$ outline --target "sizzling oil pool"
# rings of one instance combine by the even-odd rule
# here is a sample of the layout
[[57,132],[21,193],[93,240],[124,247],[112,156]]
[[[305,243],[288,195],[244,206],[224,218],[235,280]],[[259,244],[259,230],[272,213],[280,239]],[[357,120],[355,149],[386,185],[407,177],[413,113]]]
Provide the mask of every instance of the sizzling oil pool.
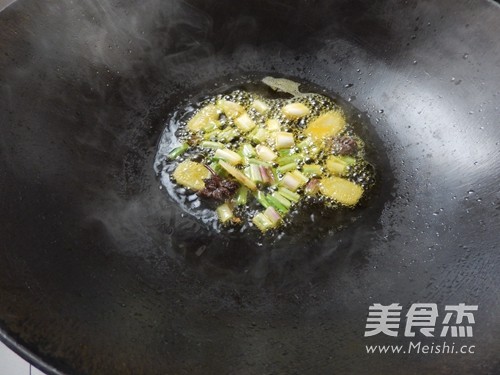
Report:
[[[160,140],[155,161],[155,169],[168,193],[185,211],[216,231],[229,232],[259,231],[263,233],[274,235],[293,230],[296,225],[335,229],[355,219],[358,206],[370,205],[370,193],[375,181],[375,170],[370,162],[367,147],[369,140],[358,130],[371,125],[360,121],[363,116],[355,115],[352,108],[346,108],[335,99],[316,92],[306,93],[299,92],[299,84],[289,80],[266,77],[262,80],[226,88],[221,92],[193,100],[177,108],[171,115]],[[331,221],[332,215],[338,217]]]

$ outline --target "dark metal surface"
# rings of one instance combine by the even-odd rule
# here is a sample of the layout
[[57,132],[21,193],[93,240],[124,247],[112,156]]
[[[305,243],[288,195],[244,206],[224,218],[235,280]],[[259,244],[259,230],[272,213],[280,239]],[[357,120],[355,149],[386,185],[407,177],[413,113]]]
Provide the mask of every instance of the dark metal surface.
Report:
[[[45,367],[49,373],[92,374],[280,374],[284,373],[393,374],[492,374],[500,372],[499,226],[500,118],[500,8],[489,1],[242,1],[131,1],[43,2],[20,0],[0,13],[0,267],[0,319],[2,339]],[[169,111],[187,94],[212,87],[219,78],[249,76],[256,72],[299,78],[341,95],[369,117],[381,146],[380,163],[391,168],[381,178],[377,200],[361,219],[339,234],[320,233],[306,244],[297,236],[268,246],[216,236],[185,215],[160,191],[152,167],[156,144]],[[402,338],[366,340],[363,336],[369,304],[395,302],[407,307],[415,302],[479,304],[474,335],[475,355],[408,356],[366,355],[365,344],[406,342]],[[201,246],[207,246],[203,256],[194,255]]]

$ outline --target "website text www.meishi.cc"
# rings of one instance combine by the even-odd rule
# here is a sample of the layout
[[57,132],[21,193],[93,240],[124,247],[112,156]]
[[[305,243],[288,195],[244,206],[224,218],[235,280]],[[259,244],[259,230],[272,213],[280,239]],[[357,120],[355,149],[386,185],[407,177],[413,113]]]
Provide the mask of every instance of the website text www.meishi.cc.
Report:
[[453,342],[449,343],[446,342],[425,344],[420,341],[418,342],[411,342],[405,345],[365,345],[367,355],[368,354],[444,354],[475,354],[476,345],[458,345]]

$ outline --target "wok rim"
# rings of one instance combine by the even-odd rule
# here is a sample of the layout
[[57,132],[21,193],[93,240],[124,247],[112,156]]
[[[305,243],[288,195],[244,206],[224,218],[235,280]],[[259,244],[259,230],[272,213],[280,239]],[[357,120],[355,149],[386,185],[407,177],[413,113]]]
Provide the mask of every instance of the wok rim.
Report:
[[54,367],[50,365],[44,360],[40,356],[36,355],[25,346],[24,344],[20,343],[20,340],[16,340],[12,335],[8,334],[4,328],[0,328],[0,341],[16,354],[31,365],[35,367],[39,370],[49,375],[64,375],[64,373],[59,371]]
[[[66,374],[47,362],[41,354],[34,354],[34,352],[29,349],[29,347],[22,339],[11,334],[6,327],[0,327],[0,342],[2,342],[11,350],[19,356],[38,369],[44,372],[48,375],[62,375]],[[498,9],[500,9],[500,0],[487,0],[487,2],[493,5]],[[59,368],[62,368],[57,365],[57,358],[52,358],[51,361]],[[15,0],[14,0],[10,5],[16,2]],[[1,8],[0,12],[2,12]]]

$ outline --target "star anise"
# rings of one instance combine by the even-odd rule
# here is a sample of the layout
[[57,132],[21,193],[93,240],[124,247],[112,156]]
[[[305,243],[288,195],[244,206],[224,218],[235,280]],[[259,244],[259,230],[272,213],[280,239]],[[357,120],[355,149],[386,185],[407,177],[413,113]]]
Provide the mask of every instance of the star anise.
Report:
[[333,153],[340,155],[352,155],[356,153],[358,148],[358,147],[357,143],[355,139],[349,136],[341,136],[343,137],[335,138],[334,140],[332,149]]
[[235,193],[239,186],[238,183],[232,180],[226,179],[221,178],[210,166],[204,165],[211,172],[211,177],[204,179],[205,187],[197,193],[202,197],[211,198],[222,201],[227,199],[231,197]]

